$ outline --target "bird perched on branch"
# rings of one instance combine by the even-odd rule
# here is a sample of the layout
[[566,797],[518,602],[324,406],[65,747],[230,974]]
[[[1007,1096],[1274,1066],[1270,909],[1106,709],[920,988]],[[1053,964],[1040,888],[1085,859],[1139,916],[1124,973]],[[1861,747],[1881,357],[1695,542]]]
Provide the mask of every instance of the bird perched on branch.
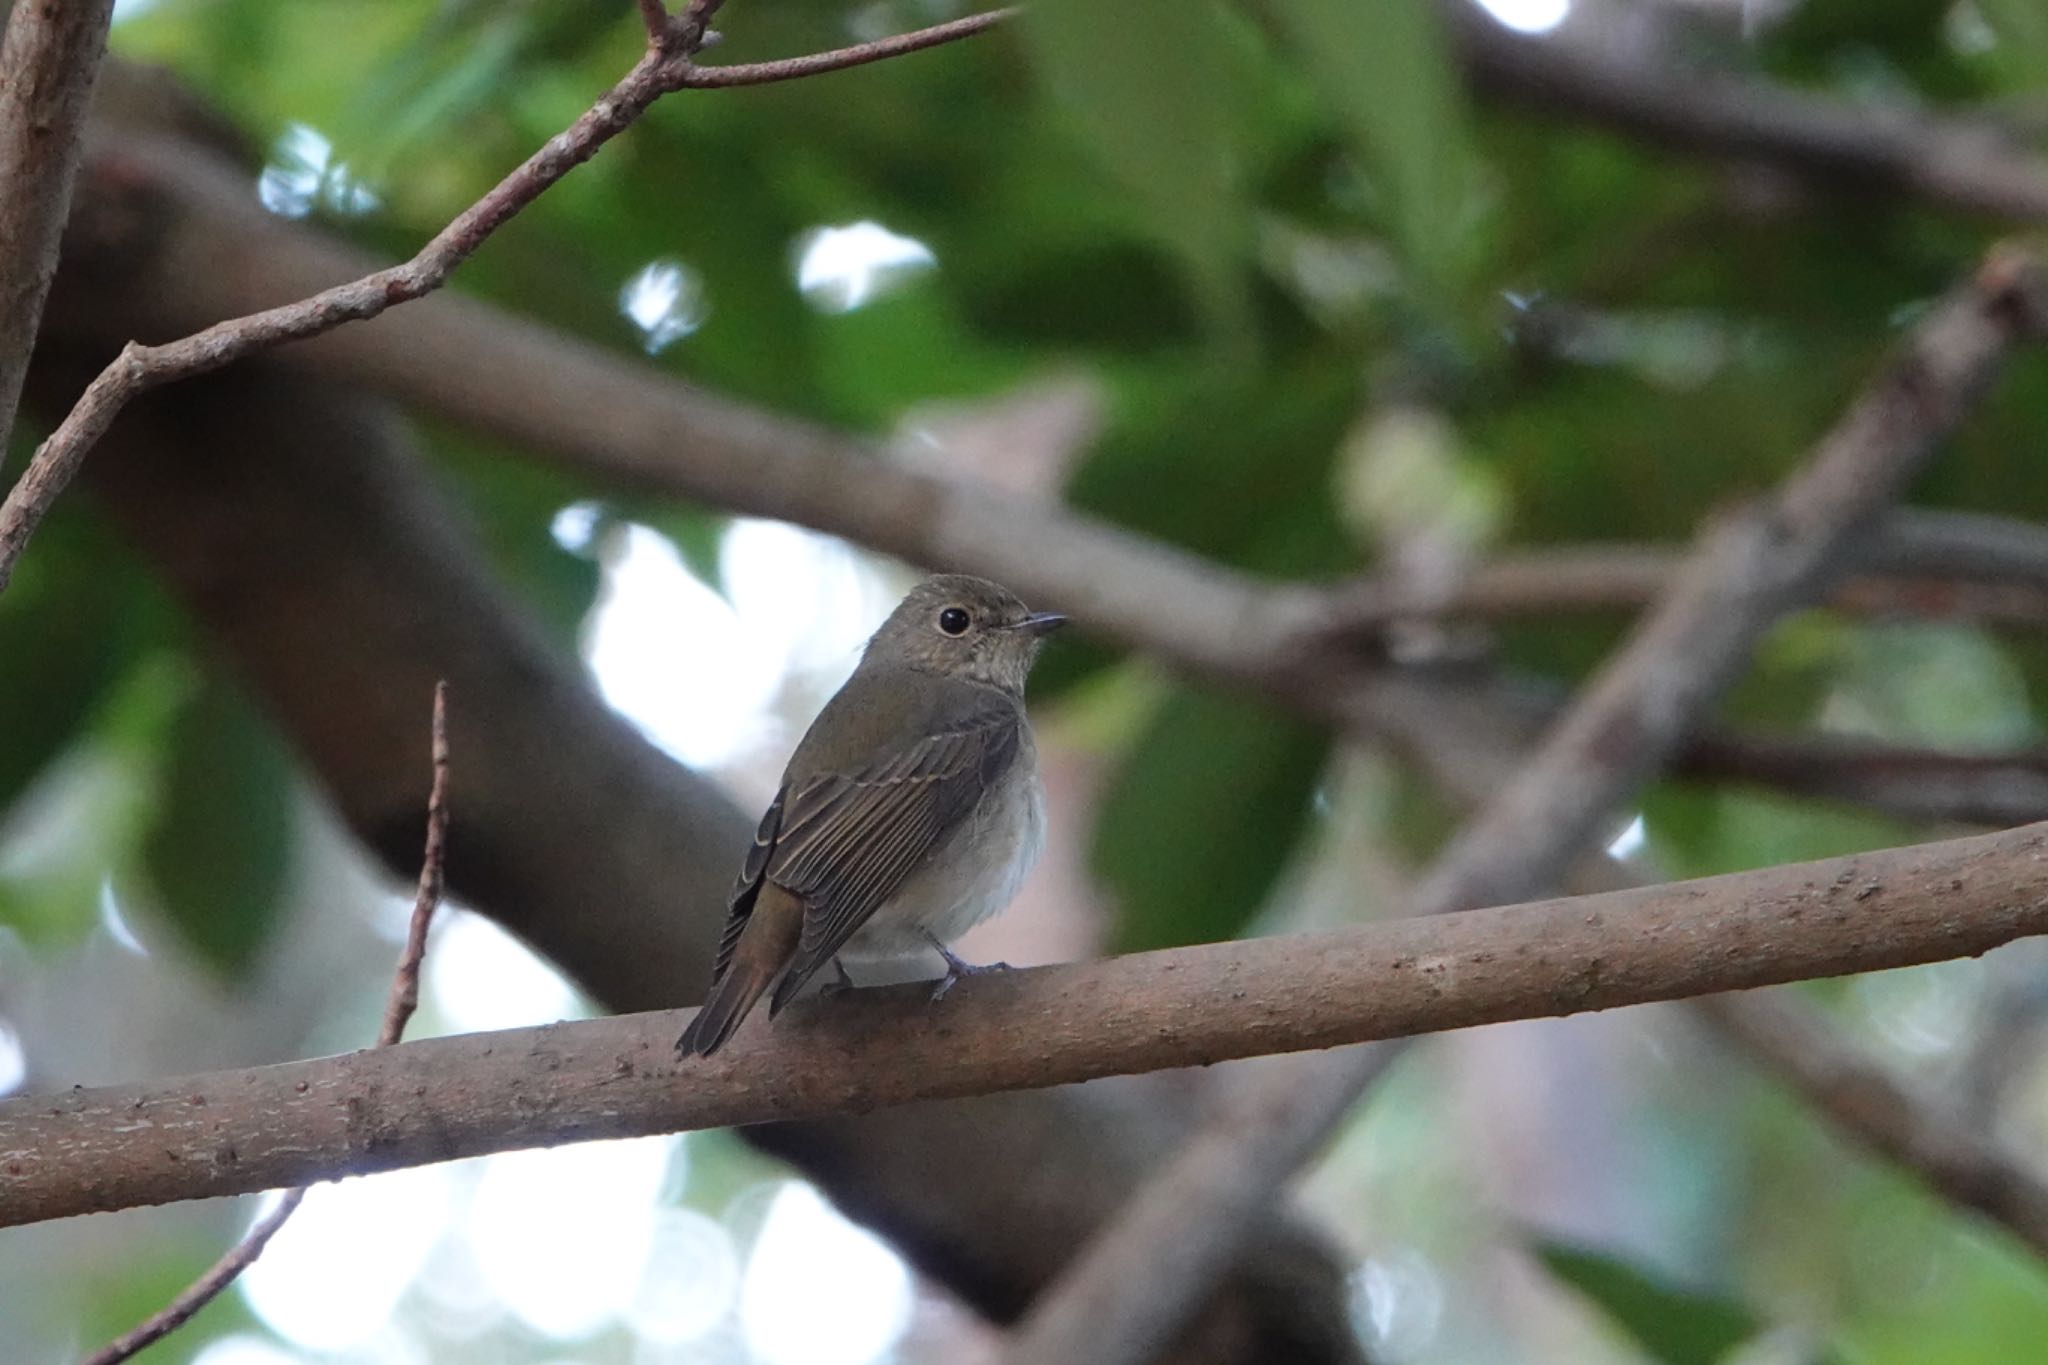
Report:
[[974,969],[952,953],[946,944],[1010,902],[1044,846],[1044,792],[1023,699],[1024,684],[1046,634],[1064,623],[1062,615],[1030,612],[1013,593],[986,579],[950,574],[931,577],[913,588],[872,637],[855,672],[822,711],[797,748],[758,830],[734,889],[707,1000],[677,1043],[679,1051],[706,1057],[722,1046],[758,999],[773,988],[769,1014],[779,1011],[829,962],[846,982],[843,962],[897,958],[936,947],[948,969],[933,998]]

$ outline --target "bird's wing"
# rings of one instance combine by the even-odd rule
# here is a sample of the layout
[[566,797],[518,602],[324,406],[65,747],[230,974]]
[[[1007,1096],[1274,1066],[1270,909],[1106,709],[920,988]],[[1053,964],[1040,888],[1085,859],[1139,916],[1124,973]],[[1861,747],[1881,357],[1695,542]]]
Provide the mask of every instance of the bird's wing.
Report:
[[774,850],[783,817],[787,787],[777,793],[760,822],[728,901],[728,916],[717,947],[712,978],[714,986],[725,978],[758,896],[762,879]]
[[787,1002],[813,973],[823,966],[936,848],[1000,778],[1018,753],[1021,716],[1013,702],[992,699],[990,704],[906,748],[850,773],[825,774],[787,789],[777,803],[783,813],[763,870],[767,879],[791,892],[805,907],[799,945],[776,992],[775,1005]]

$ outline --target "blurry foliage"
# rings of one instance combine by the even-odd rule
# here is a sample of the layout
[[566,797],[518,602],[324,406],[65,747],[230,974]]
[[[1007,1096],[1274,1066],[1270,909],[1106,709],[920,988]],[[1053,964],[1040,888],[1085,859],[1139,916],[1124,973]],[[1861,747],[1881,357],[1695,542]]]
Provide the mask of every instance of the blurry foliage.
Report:
[[1132,951],[1236,937],[1261,902],[1295,847],[1327,744],[1314,728],[1265,706],[1190,688],[1176,688],[1157,709],[1128,750],[1124,767],[1098,810],[1092,863],[1119,905],[1117,950]]
[[[1110,422],[1067,488],[1077,506],[1262,576],[1332,576],[1370,562],[1336,510],[1339,450],[1365,411],[1386,400],[1423,402],[1498,493],[1508,542],[1684,539],[1711,510],[1768,487],[1808,449],[1908,321],[1980,253],[1992,230],[1927,207],[1752,180],[1602,132],[1466,100],[1424,1],[1279,0],[1244,8],[1211,0],[1043,0],[1017,29],[855,72],[771,88],[678,94],[513,222],[458,276],[457,287],[668,374],[798,417],[882,437],[913,402],[997,394],[1046,372],[1083,367],[1106,387]],[[202,958],[231,973],[259,953],[290,869],[292,775],[274,734],[199,657],[176,616],[76,499],[66,502],[0,602],[0,921],[39,946],[66,943],[91,927],[104,868],[146,876],[152,900]],[[636,58],[644,39],[630,5],[404,0],[334,7],[253,0],[157,0],[116,28],[117,51],[168,63],[275,155],[302,128],[330,144],[326,173],[369,192],[309,200],[323,225],[388,254],[408,251],[572,118]],[[1249,703],[1176,686],[1125,717],[1093,856],[1120,907],[1125,947],[1225,937],[1252,921],[1311,815],[1325,737]],[[2039,734],[2048,656],[2039,643],[1869,625],[1813,614],[1776,634],[1728,707],[1742,723],[1790,731],[1826,724],[1891,738],[2008,743]],[[1846,100],[2039,105],[2048,52],[2037,0],[1811,0],[1742,44],[1729,27],[1675,45],[1681,61],[1786,79]],[[430,425],[422,438],[506,582],[566,653],[598,587],[597,537],[622,518],[655,526],[712,579],[720,516],[588,484],[472,435]],[[1909,1296],[1850,1290],[1819,1303],[1862,1361],[2019,1360],[2048,1336],[2042,1273],[1922,1200],[1911,1225],[1949,1258]],[[1749,1155],[1680,1201],[1699,1236],[1758,1259],[1762,1224],[1822,1248],[1795,1270],[1821,1301],[1871,1215],[1910,1201],[1872,1174],[1791,1230],[1765,1207],[1842,1161],[1830,1149],[1774,1176],[1767,1142],[1786,1127],[1742,1110],[1703,1117]],[[1925,831],[1765,793],[1663,786],[1644,802],[1652,854],[1678,875],[1902,842]],[[1916,492],[1923,502],[2048,515],[2048,462],[2039,458],[2048,357],[2023,358]],[[715,62],[759,61],[914,27],[954,11],[926,0],[730,4]],[[847,311],[806,299],[795,270],[809,232],[870,219],[927,245],[938,263]],[[1623,623],[1575,618],[1500,631],[1504,661],[1561,691],[1596,663]],[[650,355],[620,293],[651,262],[685,267],[702,291],[699,325]],[[41,795],[94,815],[83,835],[28,863],[7,842]],[[1083,640],[1049,654],[1034,695],[1129,674],[1109,649]],[[1397,800],[1391,839],[1420,860],[1450,821],[1434,794]],[[1576,1283],[1607,1307],[1672,1293],[1628,1270],[1577,1263]],[[565,549],[552,528],[565,505],[587,503],[594,539]]]
[[1556,1241],[1538,1243],[1535,1252],[1549,1272],[1596,1304],[1659,1365],[1715,1365],[1756,1334],[1760,1324],[1742,1305],[1704,1293],[1678,1287],[1622,1257]]
[[208,677],[177,710],[161,742],[165,751],[155,814],[142,845],[142,869],[159,910],[195,953],[226,976],[248,968],[265,944],[277,920],[290,861],[295,815],[291,764],[281,738],[247,698],[225,681]]

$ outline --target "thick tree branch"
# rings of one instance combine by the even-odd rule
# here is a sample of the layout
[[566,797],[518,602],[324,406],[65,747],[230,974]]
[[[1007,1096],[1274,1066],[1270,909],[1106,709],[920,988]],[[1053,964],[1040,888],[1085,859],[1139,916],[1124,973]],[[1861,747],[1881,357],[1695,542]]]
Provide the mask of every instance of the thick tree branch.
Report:
[[0,463],[4,460],[43,305],[54,274],[82,147],[83,126],[106,43],[114,0],[19,0],[4,12],[4,36],[0,36]]
[[286,1185],[529,1146],[825,1114],[1527,1018],[1551,1016],[1981,953],[2048,928],[2048,825],[1653,888],[1370,925],[1337,932],[1188,948],[972,979],[935,1007],[921,986],[854,992],[749,1025],[711,1062],[677,1062],[671,1045],[682,1016],[668,1012],[439,1039],[312,1061],[100,1089],[22,1096],[0,1104],[0,1225]]
[[[1515,899],[1548,888],[1591,845],[1615,806],[1661,768],[1779,616],[1820,590],[1856,534],[1873,522],[1964,414],[2014,345],[2039,333],[2048,317],[2048,279],[2032,256],[2002,249],[1929,315],[1798,471],[1760,508],[1726,519],[1705,534],[1665,597],[1585,686],[1559,724],[1442,852],[1409,901],[1412,913],[1431,915]],[[1276,1192],[1386,1065],[1385,1048],[1337,1055],[1310,1082],[1281,1075],[1265,1094],[1275,1117],[1255,1135],[1256,1151],[1220,1122],[1205,1129],[1066,1270],[1020,1331],[1007,1358],[1011,1365],[1053,1365],[1085,1355],[1102,1365],[1141,1361],[1155,1349],[1234,1249],[1233,1209]],[[1370,710],[1385,699],[1366,692],[1354,701],[1369,726],[1391,723]],[[1223,1186],[1218,1152],[1234,1149],[1235,1188]],[[1188,1178],[1182,1165],[1219,1172],[1206,1186]],[[1152,1273],[1172,1263],[1175,1277]]]
[[[886,459],[878,445],[722,398],[549,328],[450,292],[275,353],[279,363],[343,379],[618,486],[686,497],[742,514],[773,518],[828,531],[913,562],[979,572],[1085,618],[1092,630],[1166,651],[1169,660],[1214,676],[1280,678],[1275,660],[1322,611],[1317,593],[1279,593],[1190,554],[1052,506],[1025,506],[997,492],[918,472]],[[242,170],[183,141],[137,133],[95,156],[81,227],[107,224],[70,312],[81,318],[117,305],[148,335],[174,335],[226,314],[245,312],[357,275],[371,264],[361,254],[262,211],[248,196]],[[164,224],[166,200],[178,213]]]

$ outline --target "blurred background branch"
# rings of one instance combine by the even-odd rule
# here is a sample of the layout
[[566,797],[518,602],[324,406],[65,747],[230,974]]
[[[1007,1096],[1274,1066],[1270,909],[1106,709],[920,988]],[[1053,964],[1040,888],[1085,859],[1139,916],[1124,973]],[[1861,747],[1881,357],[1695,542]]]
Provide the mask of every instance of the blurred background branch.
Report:
[[[2016,347],[2038,337],[2048,316],[2048,283],[2040,263],[2015,251],[1998,251],[1926,317],[1796,470],[1767,500],[1710,523],[1659,599],[1522,762],[1480,801],[1405,901],[1409,914],[1439,915],[1542,893],[1593,846],[1603,824],[1657,773],[1748,661],[1761,638],[1783,615],[1823,589],[1850,545],[1929,460]],[[1307,1076],[1276,1071],[1258,1106],[1278,1116],[1252,1129],[1228,1112],[1217,1115],[1075,1262],[1022,1327],[1009,1365],[1050,1365],[1086,1354],[1107,1365],[1150,1359],[1227,1259],[1243,1206],[1265,1204],[1326,1139],[1350,1104],[1386,1072],[1391,1048],[1340,1052]],[[1199,1246],[1207,1253],[1196,1262],[1184,1248]],[[1171,1276],[1145,1273],[1163,1262]]]

